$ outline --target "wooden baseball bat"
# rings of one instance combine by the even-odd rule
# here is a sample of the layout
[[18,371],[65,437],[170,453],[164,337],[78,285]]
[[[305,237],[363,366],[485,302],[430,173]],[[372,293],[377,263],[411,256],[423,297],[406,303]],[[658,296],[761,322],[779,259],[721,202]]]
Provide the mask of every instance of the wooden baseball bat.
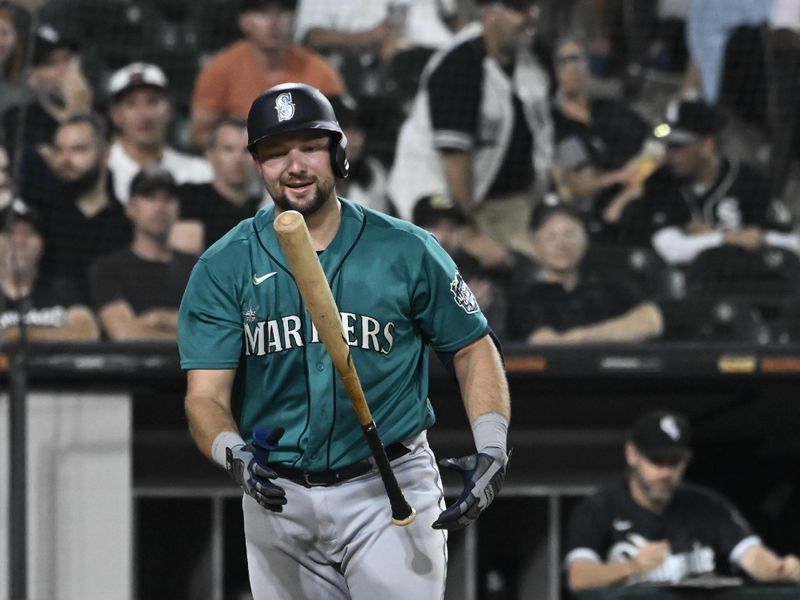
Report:
[[275,218],[274,226],[277,236],[290,265],[295,280],[321,340],[324,344],[343,382],[380,473],[391,507],[393,524],[400,526],[408,525],[416,518],[416,512],[407,502],[397,482],[365,397],[349,348],[345,340],[341,318],[328,282],[312,244],[311,238],[302,215],[296,211],[285,211]]

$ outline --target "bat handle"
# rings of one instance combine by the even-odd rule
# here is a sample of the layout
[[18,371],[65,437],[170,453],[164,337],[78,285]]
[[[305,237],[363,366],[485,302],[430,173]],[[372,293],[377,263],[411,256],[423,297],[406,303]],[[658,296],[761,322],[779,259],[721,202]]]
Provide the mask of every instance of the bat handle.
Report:
[[399,526],[405,526],[413,522],[416,516],[416,512],[407,502],[394,475],[384,447],[380,439],[373,419],[366,425],[362,425],[362,430],[367,440],[379,471],[390,502],[393,524]]

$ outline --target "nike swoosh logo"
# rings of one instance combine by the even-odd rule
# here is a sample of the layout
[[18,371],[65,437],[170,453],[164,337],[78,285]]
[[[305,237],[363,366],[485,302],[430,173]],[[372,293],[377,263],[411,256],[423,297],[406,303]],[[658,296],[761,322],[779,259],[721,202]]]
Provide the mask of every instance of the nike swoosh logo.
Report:
[[254,272],[253,279],[253,284],[257,286],[278,273],[276,272],[271,272],[259,277]]
[[631,528],[633,524],[631,521],[627,520],[615,519],[612,524],[613,528],[618,531],[624,531]]

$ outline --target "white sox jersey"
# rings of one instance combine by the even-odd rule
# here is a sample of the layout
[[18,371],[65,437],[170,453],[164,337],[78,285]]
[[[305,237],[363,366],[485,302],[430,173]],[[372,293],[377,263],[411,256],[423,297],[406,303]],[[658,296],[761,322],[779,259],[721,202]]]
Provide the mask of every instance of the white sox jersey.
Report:
[[[339,468],[369,456],[369,450],[345,390],[303,304],[286,260],[273,229],[274,207],[268,207],[238,225],[203,254],[194,269],[181,304],[178,336],[182,369],[238,369],[233,392],[233,412],[243,438],[249,442],[255,427],[285,427],[278,449],[272,452],[269,460],[310,471]],[[432,235],[413,225],[340,199],[342,216],[339,232],[320,258],[341,315],[345,335],[376,423],[386,445],[410,438],[433,424],[435,416],[428,398],[428,369],[429,347],[440,353],[453,353],[488,333],[487,323],[473,295],[457,271],[456,266]]]
[[630,494],[627,479],[582,501],[571,514],[566,543],[566,565],[579,558],[597,562],[616,563],[631,560],[645,543],[666,540],[670,543],[670,554],[661,566],[630,581],[677,582],[684,578],[712,573],[729,575],[745,551],[761,542],[735,508],[719,494],[702,487],[684,483],[678,486],[672,499],[662,514],[656,514],[639,505]]

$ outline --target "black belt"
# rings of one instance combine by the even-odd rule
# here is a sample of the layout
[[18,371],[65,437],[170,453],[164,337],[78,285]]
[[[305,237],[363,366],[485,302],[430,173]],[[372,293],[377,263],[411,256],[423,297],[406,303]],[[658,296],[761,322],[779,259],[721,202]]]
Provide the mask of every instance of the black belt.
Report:
[[[339,469],[310,472],[279,464],[273,464],[269,465],[279,477],[291,480],[306,487],[329,486],[366,474],[372,470],[374,463],[371,459],[365,459]],[[409,453],[410,449],[399,443],[394,443],[386,447],[386,454],[390,461]]]

